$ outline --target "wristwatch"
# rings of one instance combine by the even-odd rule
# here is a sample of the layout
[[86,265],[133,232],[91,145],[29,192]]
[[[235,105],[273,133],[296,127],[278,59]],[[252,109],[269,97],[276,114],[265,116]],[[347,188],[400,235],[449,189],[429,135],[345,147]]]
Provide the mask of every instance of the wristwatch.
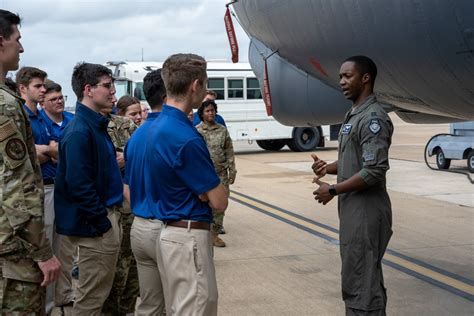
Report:
[[332,196],[336,196],[338,194],[336,190],[335,185],[330,185],[329,188],[329,192]]

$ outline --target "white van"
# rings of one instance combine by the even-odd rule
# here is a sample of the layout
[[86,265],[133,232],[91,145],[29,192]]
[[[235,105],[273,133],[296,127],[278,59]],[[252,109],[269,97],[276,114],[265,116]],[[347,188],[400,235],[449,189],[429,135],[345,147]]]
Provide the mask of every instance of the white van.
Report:
[[[215,91],[218,96],[216,102],[218,106],[218,112],[224,119],[231,137],[235,141],[256,141],[259,146],[266,150],[279,150],[287,144],[292,151],[308,151],[313,150],[317,147],[324,147],[325,141],[329,139],[330,130],[329,126],[315,127],[291,127],[280,124],[271,116],[267,115],[265,105],[263,101],[259,82],[248,63],[233,63],[208,61],[207,69],[208,79],[208,88]],[[116,79],[117,99],[126,94],[133,95],[146,104],[143,92],[143,78],[150,71],[161,68],[162,62],[108,62],[104,64],[112,70]]]

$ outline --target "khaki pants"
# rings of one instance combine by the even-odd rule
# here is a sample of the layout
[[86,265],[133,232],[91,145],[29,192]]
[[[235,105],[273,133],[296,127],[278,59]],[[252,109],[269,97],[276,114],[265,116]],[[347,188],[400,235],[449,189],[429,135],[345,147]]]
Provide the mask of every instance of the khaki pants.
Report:
[[159,261],[159,268],[163,282],[166,302],[166,315],[195,315],[212,316],[217,315],[218,298],[218,294],[213,257],[213,249],[210,231],[197,229],[189,229],[170,226],[165,226],[162,230],[157,247],[157,252],[161,254],[162,262]]
[[120,222],[120,212],[109,210],[108,217],[113,226],[102,237],[74,237],[68,236],[73,246],[78,247],[78,256],[79,278],[76,293],[77,293],[73,308],[73,315],[78,315],[91,316],[100,315],[103,304],[108,296],[113,282],[116,266],[118,254],[120,247],[122,232]]
[[[47,239],[49,240],[55,255],[58,255],[59,249],[59,245],[58,240],[60,237],[55,230],[55,222],[54,199],[54,184],[44,185],[44,227]],[[55,292],[56,282],[47,286],[46,291],[46,311],[49,312],[51,311],[55,304]]]
[[157,255],[157,244],[160,234],[162,226],[162,222],[158,220],[146,219],[135,216],[131,231],[131,245],[137,264],[138,273],[140,288],[140,300],[136,309],[136,315],[162,315],[165,308],[165,302],[161,277],[158,267],[158,263],[161,259]]
[[55,306],[61,306],[69,304],[73,302],[74,298],[74,293],[72,283],[72,278],[71,274],[73,267],[74,260],[74,256],[77,252],[76,248],[71,242],[69,237],[60,234],[58,239],[59,249],[57,255],[59,262],[60,260],[61,266],[60,273],[58,281],[55,284],[55,291],[54,300]]

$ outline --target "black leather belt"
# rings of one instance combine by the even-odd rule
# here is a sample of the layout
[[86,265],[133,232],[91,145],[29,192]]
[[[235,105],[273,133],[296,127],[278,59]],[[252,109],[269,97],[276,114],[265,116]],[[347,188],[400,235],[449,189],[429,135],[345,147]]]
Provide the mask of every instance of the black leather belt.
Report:
[[55,182],[54,178],[50,178],[48,179],[44,179],[43,182],[44,185],[50,185],[55,183]]
[[169,226],[184,228],[197,229],[206,230],[210,230],[211,226],[211,224],[206,222],[200,222],[185,220],[182,220],[178,221],[172,221],[166,222],[166,225]]

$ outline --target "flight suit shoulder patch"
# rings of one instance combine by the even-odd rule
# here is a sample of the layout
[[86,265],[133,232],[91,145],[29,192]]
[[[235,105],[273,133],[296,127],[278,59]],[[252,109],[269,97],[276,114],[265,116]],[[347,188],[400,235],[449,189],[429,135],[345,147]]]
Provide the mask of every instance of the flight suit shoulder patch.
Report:
[[364,162],[367,162],[375,160],[375,155],[372,153],[367,153],[363,155],[363,158]]
[[370,131],[374,134],[380,133],[381,127],[380,123],[378,119],[371,119],[368,127]]
[[5,123],[6,124],[0,125],[0,142],[4,141],[4,140],[13,135],[16,133],[16,126],[13,121],[10,120]]

